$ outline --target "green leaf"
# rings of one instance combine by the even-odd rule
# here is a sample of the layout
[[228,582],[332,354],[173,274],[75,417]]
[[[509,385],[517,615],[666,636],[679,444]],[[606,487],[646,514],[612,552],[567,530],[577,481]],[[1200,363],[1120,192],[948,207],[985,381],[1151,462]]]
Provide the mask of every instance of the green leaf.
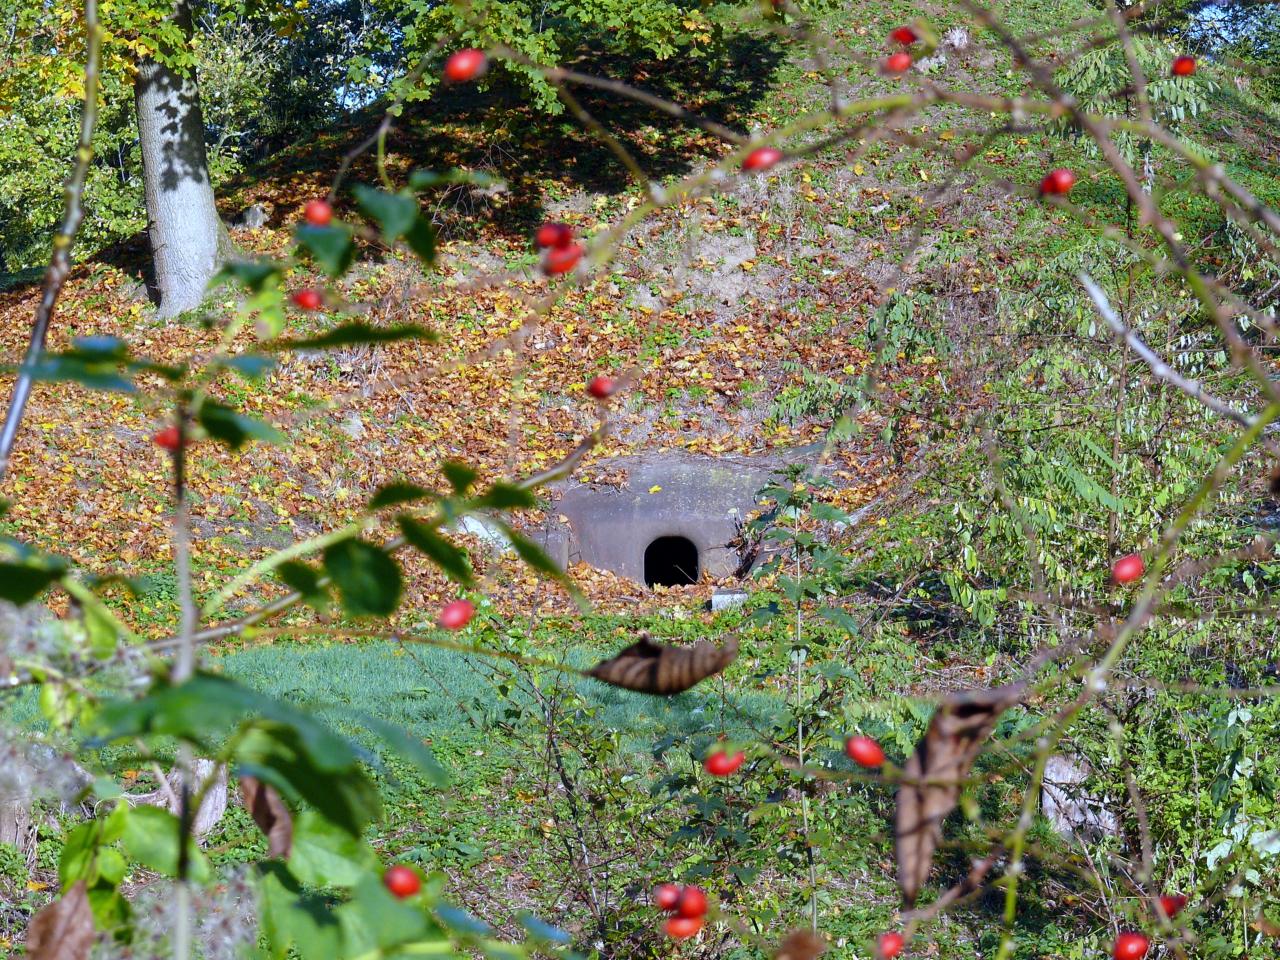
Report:
[[436,231],[433,225],[424,218],[420,217],[409,231],[405,233],[404,238],[411,250],[426,264],[434,264],[436,252]]
[[568,933],[543,921],[528,911],[521,911],[516,914],[518,920],[534,939],[557,944],[566,944],[571,942],[572,938]]
[[508,483],[496,482],[476,500],[476,508],[505,510],[510,509],[524,509],[536,506],[536,497],[532,491]]
[[440,534],[432,527],[406,514],[402,514],[397,518],[401,530],[409,543],[439,566],[452,580],[468,587],[474,583],[474,575],[467,554],[461,549]]
[[24,564],[0,562],[0,598],[17,605],[22,605],[33,601],[48,587],[62,576],[63,570],[44,569]]
[[176,687],[159,682],[146,697],[136,701],[116,701],[105,704],[98,713],[107,740],[170,735],[196,745],[204,756],[219,756],[232,732],[242,730],[229,757],[243,773],[253,774],[291,799],[306,801],[335,823],[356,834],[381,810],[377,792],[359,762],[366,754],[303,711],[219,676],[200,674]]
[[[130,810],[126,819],[122,843],[125,852],[129,857],[154,871],[170,877],[178,876],[180,823],[177,817],[165,810],[150,805],[139,805]],[[187,836],[189,877],[199,883],[207,882],[211,875],[208,863],[192,837]]]
[[857,619],[844,611],[833,607],[825,607],[819,610],[819,615],[845,630],[849,635],[858,636],[861,632],[861,627]]
[[298,561],[285,561],[275,571],[277,577],[290,589],[302,595],[303,602],[320,612],[324,612],[328,607],[330,599],[328,592],[320,582],[320,574],[308,565]]
[[229,407],[211,399],[205,399],[197,412],[197,419],[211,437],[224,443],[232,450],[237,450],[253,439],[274,443],[283,442],[284,436],[275,428],[257,419],[241,414]]
[[399,325],[388,327],[375,327],[360,321],[355,321],[340,326],[330,331],[310,338],[272,341],[269,345],[272,349],[285,350],[318,349],[351,345],[383,343],[417,339],[435,342],[439,335],[434,331],[416,324]]
[[395,611],[400,601],[403,585],[399,568],[393,558],[382,548],[358,539],[349,539],[330,546],[324,551],[323,560],[326,572],[337,586],[344,611],[353,616],[385,616]]
[[337,277],[344,273],[354,258],[354,247],[350,230],[346,226],[334,225],[322,227],[304,225],[297,228],[296,237],[300,245],[308,251],[319,266],[332,277]]
[[367,714],[359,714],[360,723],[384,741],[393,751],[412,764],[428,783],[438,787],[446,787],[449,782],[449,774],[437,759],[434,753],[422,740],[396,725]]
[[366,215],[378,222],[382,229],[384,239],[391,242],[406,234],[413,226],[419,216],[419,205],[417,199],[411,194],[403,192],[394,194],[359,183],[354,189],[357,204]]
[[459,170],[455,169],[441,173],[427,170],[416,170],[411,173],[409,179],[409,187],[414,190],[422,190],[442,185],[472,184],[479,186],[489,186],[499,182],[499,178],[487,173]]
[[293,844],[288,863],[290,872],[303,883],[315,887],[353,887],[379,867],[379,860],[367,843],[335,825],[314,811],[303,811],[294,820]]
[[210,285],[215,288],[234,279],[253,292],[260,292],[269,286],[279,286],[283,272],[280,265],[264,260],[256,261],[239,261],[226,264],[213,278]]
[[462,495],[474,484],[478,474],[473,468],[463,463],[455,461],[447,461],[442,464],[441,469],[449,483],[457,494]]
[[224,358],[221,362],[223,366],[236,372],[247,379],[253,381],[261,381],[277,362],[272,358],[252,353],[244,353]]
[[529,566],[552,579],[568,587],[576,594],[577,590],[565,573],[540,546],[517,532],[507,523],[498,521],[519,557]]
[[305,892],[294,877],[277,860],[258,863],[260,931],[274,960],[279,960],[291,956],[310,958],[334,958],[350,956],[341,949],[341,928],[322,897]]
[[368,510],[373,511],[389,506],[435,497],[434,492],[415,484],[404,482],[392,482],[379,488],[368,504]]
[[234,757],[239,773],[251,775],[274,787],[295,807],[304,800],[334,825],[357,837],[381,813],[381,802],[375,786],[356,761],[352,746],[339,739],[337,749],[328,753],[315,750],[297,727],[285,723],[257,721],[237,743]]
[[336,910],[343,928],[348,951],[351,955],[360,956],[394,952],[388,949],[419,941],[432,932],[436,933],[435,939],[445,939],[441,930],[432,931],[426,917],[419,909],[394,897],[377,877],[368,877],[356,887],[351,900]]

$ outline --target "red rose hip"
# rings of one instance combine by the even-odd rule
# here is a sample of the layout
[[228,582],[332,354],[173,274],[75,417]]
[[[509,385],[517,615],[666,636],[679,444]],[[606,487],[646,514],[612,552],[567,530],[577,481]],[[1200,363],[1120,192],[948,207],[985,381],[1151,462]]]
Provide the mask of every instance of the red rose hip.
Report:
[[659,885],[654,891],[653,900],[656,906],[665,911],[670,912],[675,910],[681,898],[681,890],[679,886],[671,883]]
[[535,245],[540,249],[556,248],[561,249],[569,247],[573,241],[573,231],[568,225],[558,222],[548,222],[541,225],[535,233]]
[[911,68],[912,64],[912,59],[910,55],[904,52],[898,52],[889,56],[883,61],[882,69],[885,74],[894,76],[903,74]]
[[549,276],[556,276],[566,274],[575,268],[583,256],[583,249],[580,245],[572,243],[564,247],[553,247],[548,249],[544,258],[542,266],[543,271]]
[[892,42],[905,46],[909,46],[915,44],[919,39],[918,34],[911,28],[906,26],[902,26],[895,29],[890,33],[889,38]]
[[319,292],[313,289],[303,289],[294,293],[291,298],[291,302],[300,309],[311,311],[319,310],[322,305],[322,298]]
[[1114,582],[1119,585],[1126,585],[1140,579],[1145,572],[1145,565],[1141,556],[1135,553],[1121,557],[1115,561],[1111,570],[1111,575]]
[[780,149],[770,146],[764,146],[751,151],[742,162],[742,169],[747,172],[762,172],[767,171],[783,159],[784,154]]
[[385,872],[383,880],[385,886],[396,898],[403,899],[410,897],[418,893],[421,887],[421,881],[416,872],[410,868],[402,865],[396,865],[391,867]]
[[604,375],[598,375],[589,382],[587,389],[590,395],[599,400],[605,399],[612,395],[616,389],[616,382],[611,378]]
[[1076,177],[1073,171],[1066,168],[1058,168],[1046,175],[1040,186],[1040,194],[1045,195],[1056,195],[1060,196],[1068,194],[1076,183]]
[[326,200],[317,198],[308,201],[304,209],[304,218],[309,225],[319,227],[327,226],[332,221],[333,213],[331,204]]
[[705,894],[699,887],[690,885],[683,888],[680,892],[675,911],[678,916],[685,918],[703,918],[707,912],[708,902]]
[[1180,894],[1162,895],[1159,899],[1160,906],[1166,916],[1171,919],[1175,917],[1184,909],[1188,902],[1188,897]]
[[664,925],[664,932],[673,939],[685,939],[693,936],[701,930],[704,921],[700,918],[691,918],[676,916],[668,919]]
[[877,944],[877,957],[881,960],[891,960],[902,952],[905,945],[905,939],[901,933],[894,931],[883,933],[879,938]]
[[741,750],[731,755],[723,749],[709,755],[704,762],[704,769],[713,776],[722,777],[730,775],[742,765],[745,759],[745,753]]
[[876,768],[882,766],[885,762],[885,753],[877,741],[869,737],[859,735],[848,738],[845,745],[846,754],[860,766],[868,768]]
[[446,61],[443,70],[445,78],[450,81],[456,83],[468,82],[476,79],[486,71],[488,64],[487,58],[483,51],[477,49],[469,48],[454,52]]
[[1141,960],[1145,955],[1150,945],[1150,941],[1144,934],[1134,931],[1124,931],[1119,934],[1115,941],[1113,948],[1113,960]]
[[165,450],[171,452],[178,450],[182,441],[177,425],[170,425],[157,432],[153,438],[155,444]]
[[458,599],[447,604],[441,611],[438,618],[439,626],[449,630],[457,630],[463,628],[473,618],[475,611],[474,605],[466,599]]
[[1172,63],[1172,75],[1180,77],[1191,76],[1196,72],[1197,64],[1195,58],[1187,55],[1182,55],[1174,59]]

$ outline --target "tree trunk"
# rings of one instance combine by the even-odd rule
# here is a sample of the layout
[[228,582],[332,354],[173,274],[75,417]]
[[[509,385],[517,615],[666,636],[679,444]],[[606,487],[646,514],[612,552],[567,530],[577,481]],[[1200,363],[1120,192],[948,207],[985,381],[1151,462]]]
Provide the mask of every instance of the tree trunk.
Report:
[[[198,306],[203,301],[207,284],[229,251],[230,241],[216,209],[208,171],[198,85],[193,68],[176,69],[151,58],[140,60],[134,88],[154,272],[154,288],[160,316],[169,317]],[[176,0],[172,17],[188,39],[192,34],[192,14],[189,0]],[[163,54],[170,60],[178,51],[167,50]]]

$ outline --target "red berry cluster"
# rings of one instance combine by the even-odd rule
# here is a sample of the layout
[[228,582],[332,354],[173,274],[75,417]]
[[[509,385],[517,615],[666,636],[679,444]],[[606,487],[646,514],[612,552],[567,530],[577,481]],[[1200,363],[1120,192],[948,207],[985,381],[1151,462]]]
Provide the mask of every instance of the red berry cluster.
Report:
[[582,258],[584,251],[582,246],[575,242],[573,230],[566,224],[555,222],[548,222],[541,225],[535,233],[535,245],[543,251],[542,270],[549,276],[555,276],[567,273],[574,269]]
[[[1124,930],[1114,940],[1112,952],[1113,960],[1143,960],[1151,946],[1150,938],[1142,932],[1133,930]],[[1171,919],[1177,916],[1187,905],[1188,897],[1181,894],[1165,894],[1158,898],[1160,909],[1167,918]]]
[[705,893],[697,886],[689,886],[681,887],[675,884],[667,883],[655,889],[653,896],[654,903],[665,912],[672,914],[664,924],[664,932],[673,939],[683,939],[693,936],[701,930],[708,908],[708,903]]

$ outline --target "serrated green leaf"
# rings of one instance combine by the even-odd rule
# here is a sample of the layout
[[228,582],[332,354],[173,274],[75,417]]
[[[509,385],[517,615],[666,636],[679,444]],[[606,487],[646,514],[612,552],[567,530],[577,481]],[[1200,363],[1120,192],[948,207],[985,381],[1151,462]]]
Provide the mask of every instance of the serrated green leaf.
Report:
[[0,598],[17,605],[23,605],[34,600],[63,575],[61,571],[40,568],[28,565],[0,562]]
[[[154,806],[140,805],[129,810],[121,840],[125,853],[132,859],[154,871],[170,877],[178,876],[180,825],[178,818],[167,811]],[[199,883],[207,882],[211,875],[208,863],[192,837],[187,836],[189,877]]]
[[413,195],[406,193],[391,193],[359,183],[354,189],[357,204],[364,213],[380,225],[385,240],[392,242],[405,234],[413,227],[419,216],[419,203]]
[[441,535],[432,527],[408,515],[401,515],[397,518],[401,530],[409,544],[433,561],[453,580],[465,586],[474,584],[474,576],[467,554],[463,550]]
[[401,573],[394,559],[382,548],[360,540],[350,539],[332,545],[324,551],[323,560],[326,572],[338,588],[341,603],[344,611],[353,616],[386,616],[393,612],[399,604],[403,587]]
[[322,227],[304,225],[297,228],[296,237],[300,245],[309,252],[317,264],[331,277],[338,277],[347,270],[354,258],[354,246],[349,228],[339,225],[333,225]]
[[480,509],[496,509],[500,510],[533,508],[537,502],[536,497],[532,491],[508,483],[496,482],[477,499],[476,506]]
[[434,492],[415,484],[404,482],[393,482],[381,486],[369,501],[368,508],[371,511],[386,507],[424,499],[430,499],[435,497]]
[[273,443],[282,443],[285,438],[277,429],[261,421],[238,412],[222,403],[206,398],[197,412],[197,420],[211,437],[226,444],[231,450],[238,450],[251,440],[257,440]]
[[440,468],[455,492],[460,495],[465,494],[475,482],[478,476],[477,471],[466,464],[456,461],[445,461]]
[[419,325],[412,324],[387,327],[374,327],[362,322],[357,321],[342,325],[330,331],[311,338],[274,341],[267,345],[273,349],[282,350],[322,349],[340,346],[383,343],[414,339],[435,341],[439,338],[435,332]]
[[301,882],[314,887],[353,887],[379,868],[378,858],[366,842],[332,823],[314,811],[303,811],[294,820],[292,848],[288,863],[289,871]]

